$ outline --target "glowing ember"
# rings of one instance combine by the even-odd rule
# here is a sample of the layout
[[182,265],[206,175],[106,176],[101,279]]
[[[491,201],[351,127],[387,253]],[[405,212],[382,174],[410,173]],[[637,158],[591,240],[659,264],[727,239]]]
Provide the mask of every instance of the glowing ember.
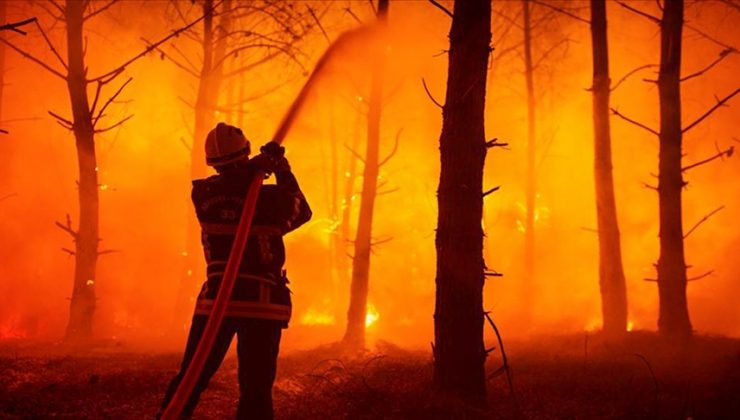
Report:
[[91,286],[95,284],[94,280],[90,279],[86,281],[86,285],[89,286]]
[[17,319],[12,319],[4,325],[0,325],[0,339],[20,339],[27,338],[28,335],[26,331],[19,327],[19,323]]
[[588,321],[585,327],[585,331],[589,332],[593,332],[596,331],[601,328],[601,320],[595,318]]
[[301,324],[306,325],[332,325],[336,322],[334,316],[328,313],[324,312],[320,312],[313,309],[309,309],[301,318]]
[[367,311],[366,315],[365,324],[366,327],[369,327],[376,323],[380,316],[378,311],[377,310],[374,306],[374,305],[368,303],[367,307]]
[[629,321],[627,325],[627,331],[629,332],[633,331],[634,325],[635,324],[631,321]]
[[101,191],[103,191],[108,190],[109,186],[106,184],[101,184],[99,187]]

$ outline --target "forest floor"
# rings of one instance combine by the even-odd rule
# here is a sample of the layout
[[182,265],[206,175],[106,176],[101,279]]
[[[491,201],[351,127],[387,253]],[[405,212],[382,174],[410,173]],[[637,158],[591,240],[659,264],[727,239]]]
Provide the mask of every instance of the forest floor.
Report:
[[[373,351],[359,357],[347,358],[330,346],[308,351],[293,351],[281,356],[274,394],[277,419],[382,419],[491,418],[558,419],[629,418],[703,419],[740,418],[740,340],[699,336],[686,343],[667,343],[651,333],[633,332],[620,342],[608,342],[596,334],[548,337],[505,343],[513,375],[514,396],[504,375],[493,376],[488,382],[488,409],[479,409],[439,396],[431,386],[432,368],[430,352],[404,350],[387,343],[378,343]],[[180,355],[135,353],[120,347],[105,347],[83,354],[71,354],[39,344],[0,342],[0,418],[153,418],[166,385],[178,366]],[[236,376],[236,361],[232,354],[228,357],[203,396],[194,418],[230,418],[234,416],[238,391]],[[501,365],[500,353],[496,349],[489,358],[487,370],[494,373]]]

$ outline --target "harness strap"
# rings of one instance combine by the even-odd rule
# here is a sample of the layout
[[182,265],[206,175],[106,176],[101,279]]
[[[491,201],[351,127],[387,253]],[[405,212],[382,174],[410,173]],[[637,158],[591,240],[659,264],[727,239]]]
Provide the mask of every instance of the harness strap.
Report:
[[[203,234],[216,235],[235,235],[238,225],[232,224],[206,223],[200,223]],[[283,236],[283,231],[278,227],[262,225],[263,226],[255,225],[250,229],[249,236]]]
[[[233,300],[228,302],[225,315],[231,317],[278,320],[276,321],[290,321],[292,310],[291,306],[270,303],[247,301],[235,301]],[[210,315],[213,307],[214,300],[210,299],[198,299],[196,303],[195,314],[200,315]]]

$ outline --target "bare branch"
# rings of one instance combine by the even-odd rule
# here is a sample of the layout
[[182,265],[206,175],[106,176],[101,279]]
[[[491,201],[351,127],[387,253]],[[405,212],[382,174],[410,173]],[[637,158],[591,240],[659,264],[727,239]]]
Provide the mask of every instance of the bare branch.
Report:
[[101,129],[95,129],[94,132],[97,133],[101,133],[112,130],[113,129],[120,126],[134,116],[134,114],[131,114],[113,125],[109,127]]
[[344,9],[346,13],[347,13],[352,17],[353,17],[355,21],[359,24],[363,24],[362,20],[348,7]]
[[687,282],[700,280],[701,279],[709,276],[714,273],[714,270],[709,270],[709,271],[705,273],[698,276],[687,278]]
[[66,216],[66,225],[59,222],[55,222],[55,225],[72,236],[72,238],[76,240],[78,236],[78,232],[77,232],[72,228],[70,215],[68,213]]
[[53,117],[56,118],[59,123],[64,127],[70,130],[74,127],[74,123],[71,121],[54,113],[50,111],[46,111]]
[[264,63],[268,62],[282,53],[282,51],[275,51],[271,53],[256,61],[236,69],[228,72],[223,75],[224,78],[232,77],[233,76],[238,75],[251,70],[255,68]]
[[613,114],[621,118],[626,121],[631,123],[659,137],[659,133],[655,130],[641,123],[631,119],[627,117],[620,113],[619,112],[619,111],[614,108],[610,108]]
[[24,57],[34,62],[42,67],[54,75],[66,81],[66,76],[60,72],[45,63],[39,59],[33,56],[27,52],[17,47],[3,38],[0,38],[0,42],[8,46],[20,54]]
[[5,24],[0,26],[0,31],[9,30],[18,33],[22,35],[27,35],[27,32],[20,29],[22,27],[31,23],[37,22],[37,18],[33,17],[22,21]]
[[482,197],[485,197],[497,191],[501,188],[501,186],[497,186],[495,187],[490,189],[482,193]]
[[126,67],[144,56],[166,42],[191,28],[204,19],[206,15],[205,14],[190,23],[172,32],[168,35],[156,42],[146,47],[143,51],[129,59],[119,66],[108,72],[96,77],[87,80],[88,83],[100,81],[104,83],[110,82],[114,78],[124,71]]
[[365,163],[365,160],[361,155],[348,145],[344,143],[344,147],[356,158],[362,162]]
[[97,253],[98,256],[106,255],[107,254],[118,253],[122,252],[121,250],[111,249],[106,249],[98,252]]
[[395,188],[390,189],[376,192],[376,196],[380,196],[390,194],[399,191],[400,189],[399,187],[395,187]]
[[730,146],[728,149],[719,151],[714,155],[710,157],[682,168],[682,173],[696,167],[706,164],[716,159],[721,158],[724,156],[728,157],[728,158],[732,156],[734,151],[734,146]]
[[[155,50],[160,53],[160,57],[164,59],[165,58],[187,73],[195,78],[199,78],[201,76],[197,72],[186,66],[175,59],[170,55],[160,48],[156,47]],[[143,41],[149,45],[152,45],[149,41],[144,38],[139,38]]]
[[85,21],[97,15],[106,10],[118,2],[120,0],[110,0],[108,3],[102,6],[96,10],[83,17],[83,21]]
[[435,0],[428,0],[430,3],[436,7],[441,10],[450,17],[454,17],[452,12],[444,6],[437,1]]
[[434,104],[441,109],[445,107],[441,104],[434,98],[429,89],[424,78],[422,78],[422,83],[425,91],[427,95]]
[[737,53],[737,51],[731,48],[727,48],[720,52],[718,58],[714,60],[714,61],[704,68],[698,71],[680,79],[680,82],[684,82],[691,79],[702,75],[718,64],[728,56],[733,53]]
[[328,35],[316,14],[314,10],[309,5],[305,5],[309,13],[319,28],[324,37],[329,44],[331,44],[331,40]]
[[720,107],[722,106],[729,100],[740,92],[740,88],[737,89],[722,99],[717,101],[717,103],[705,113],[693,122],[686,127],[682,129],[682,133],[685,133],[700,123],[709,116]]
[[715,209],[706,215],[695,224],[688,232],[682,236],[684,240],[702,224],[707,221],[710,217],[722,210],[725,206],[724,205]]
[[510,143],[505,143],[499,142],[499,138],[495,138],[491,140],[490,140],[485,143],[485,148],[499,147],[505,148],[510,145],[508,144]]
[[378,167],[381,167],[387,163],[396,153],[398,149],[399,144],[400,136],[403,130],[403,128],[402,128],[397,131],[397,133],[395,137],[394,145],[392,150],[387,157],[383,159],[378,163]]
[[590,25],[590,21],[574,14],[564,9],[557,7],[551,5],[537,0],[532,0],[533,3],[546,7],[572,18],[576,20]]
[[[127,85],[132,81],[132,77],[129,77],[119,88],[113,95],[111,95],[104,105],[100,109],[92,122],[94,128],[97,125],[98,121],[103,115],[104,112],[111,103],[113,103]],[[102,84],[99,82],[99,86]],[[91,114],[93,111],[91,109]]]
[[696,27],[688,23],[684,22],[684,27],[685,27],[693,31],[702,37],[710,41],[723,48],[728,49],[736,50],[738,49],[717,39],[707,34]]
[[612,92],[614,91],[633,74],[641,70],[649,68],[654,68],[659,66],[655,64],[648,64],[646,65],[640,66],[632,70],[623,76],[610,90]]
[[70,255],[70,256],[74,256],[75,254],[75,252],[73,250],[63,247],[62,246],[61,250],[66,253]]
[[648,19],[655,23],[660,24],[661,20],[658,18],[654,16],[635,8],[628,5],[620,1],[616,2],[622,7]]

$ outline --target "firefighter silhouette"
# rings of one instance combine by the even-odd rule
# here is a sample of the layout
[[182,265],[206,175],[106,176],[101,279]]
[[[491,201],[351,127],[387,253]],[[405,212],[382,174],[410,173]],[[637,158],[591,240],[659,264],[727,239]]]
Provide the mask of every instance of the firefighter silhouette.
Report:
[[276,143],[271,142],[262,147],[260,154],[249,160],[250,144],[239,128],[220,123],[207,135],[205,147],[207,164],[215,168],[218,175],[193,181],[192,199],[201,228],[204,253],[207,266],[207,278],[198,297],[180,371],[170,382],[162,404],[162,410],[169,403],[193,356],[204,329],[221,281],[232,245],[249,184],[258,171],[275,174],[276,185],[264,185],[259,194],[250,233],[226,314],[201,374],[184,408],[182,416],[190,417],[200,396],[224,359],[234,335],[237,335],[238,374],[240,393],[237,418],[268,419],[273,418],[272,391],[282,330],[287,327],[291,314],[291,300],[287,277],[283,267],[286,258],[283,236],[308,221],[312,214],[284,155],[284,148]]

